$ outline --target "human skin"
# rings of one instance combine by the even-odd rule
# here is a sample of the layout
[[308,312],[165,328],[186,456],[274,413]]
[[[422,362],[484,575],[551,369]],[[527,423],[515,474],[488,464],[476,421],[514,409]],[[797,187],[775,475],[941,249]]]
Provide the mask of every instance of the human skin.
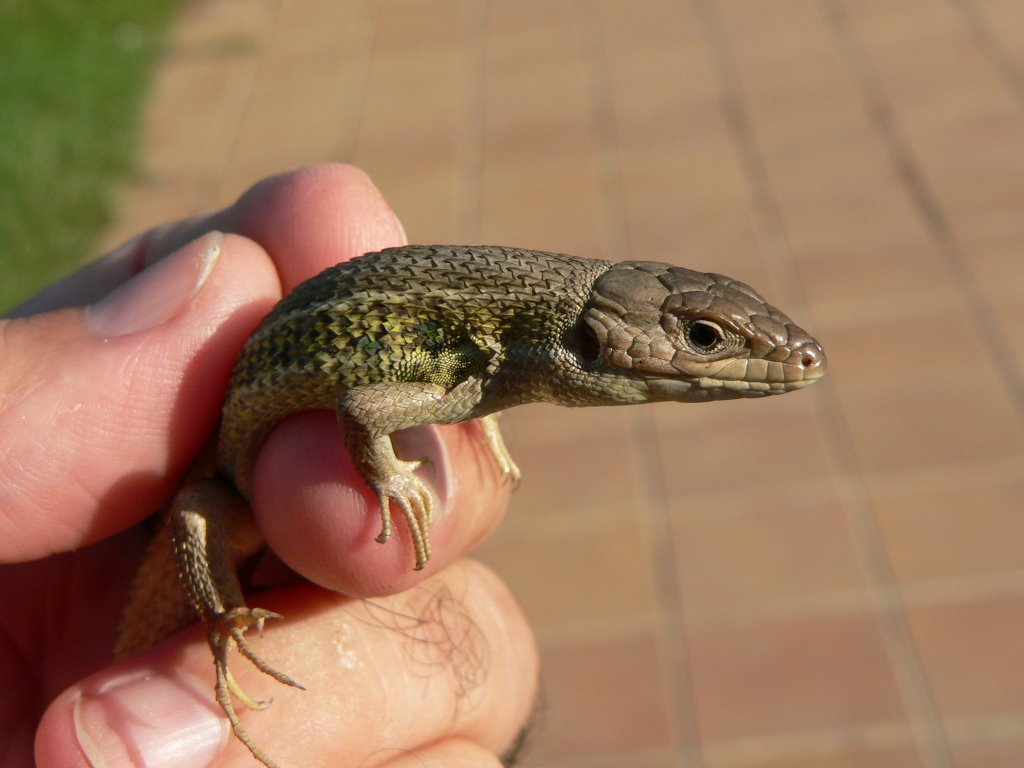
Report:
[[[111,662],[118,617],[147,538],[144,521],[160,506],[214,429],[234,358],[254,326],[281,295],[324,268],[367,251],[404,243],[402,227],[365,174],[347,165],[310,167],[261,182],[222,212],[154,229],[25,303],[0,323],[0,663],[5,692],[0,701],[0,765],[47,768],[98,765],[255,766],[212,699],[213,665],[202,628],[192,628],[124,662]],[[254,740],[282,765],[495,766],[526,720],[536,692],[537,652],[516,600],[492,572],[463,556],[491,532],[505,510],[508,490],[473,424],[422,427],[403,435],[398,449],[408,457],[430,456],[428,479],[438,497],[433,558],[423,572],[412,571],[413,551],[400,519],[388,545],[374,543],[379,524],[376,501],[350,464],[332,413],[295,414],[273,431],[256,461],[253,512],[271,552],[255,570],[261,590],[250,603],[285,615],[252,641],[261,657],[307,686],[307,691],[284,688],[235,655],[231,667],[243,689],[274,702],[268,710],[241,715]]]

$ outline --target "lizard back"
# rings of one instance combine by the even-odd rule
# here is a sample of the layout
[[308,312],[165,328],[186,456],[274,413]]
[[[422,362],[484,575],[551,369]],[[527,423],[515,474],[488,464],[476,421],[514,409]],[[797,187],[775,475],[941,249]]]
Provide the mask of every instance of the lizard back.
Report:
[[[335,266],[301,284],[275,306],[244,346],[233,372],[223,412],[218,460],[221,469],[248,496],[250,467],[265,436],[285,416],[302,409],[332,408],[347,389],[387,381],[427,381],[447,389],[489,368],[492,372],[511,354],[519,371],[549,354],[589,297],[595,279],[611,266],[610,262],[531,250],[482,246],[401,246],[362,256]],[[497,408],[539,398],[535,380],[529,392],[514,392],[514,380],[504,380]]]

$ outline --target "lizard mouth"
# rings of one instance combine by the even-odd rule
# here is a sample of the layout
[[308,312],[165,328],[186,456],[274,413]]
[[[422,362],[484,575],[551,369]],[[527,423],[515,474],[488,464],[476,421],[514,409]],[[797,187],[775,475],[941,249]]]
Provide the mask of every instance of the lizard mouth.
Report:
[[697,400],[757,397],[783,393],[807,387],[822,377],[826,370],[826,360],[821,348],[815,344],[812,350],[807,344],[793,350],[784,360],[772,360],[746,357],[689,366],[690,370],[679,371],[679,376],[656,375],[644,377],[651,395],[658,399],[675,400]]
[[811,385],[826,373],[827,361],[824,351],[816,341],[807,340],[790,348],[780,347],[765,357],[742,357],[725,361],[713,371],[703,371],[698,376],[702,386],[723,386],[734,391],[747,390],[768,394],[795,390]]
[[752,381],[706,377],[684,377],[676,378],[652,377],[645,380],[652,400],[695,401],[757,397],[784,393],[809,384],[812,382],[774,382]]

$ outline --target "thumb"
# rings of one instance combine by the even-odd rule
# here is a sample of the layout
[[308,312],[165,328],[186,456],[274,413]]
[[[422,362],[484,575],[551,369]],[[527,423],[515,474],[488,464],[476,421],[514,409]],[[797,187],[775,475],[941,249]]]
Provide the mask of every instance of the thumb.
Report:
[[239,347],[280,292],[275,271],[266,253],[249,239],[210,232],[153,265],[92,305],[0,321],[0,561],[28,560],[83,546],[129,526],[154,510],[189,459],[197,452],[217,421],[220,399]]

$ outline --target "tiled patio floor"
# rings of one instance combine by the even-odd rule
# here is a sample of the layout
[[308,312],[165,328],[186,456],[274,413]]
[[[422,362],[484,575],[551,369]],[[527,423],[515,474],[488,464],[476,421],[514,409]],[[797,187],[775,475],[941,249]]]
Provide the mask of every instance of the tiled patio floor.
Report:
[[473,1],[197,0],[186,7],[148,109],[144,179],[126,190],[109,244],[156,222],[225,204],[262,176],[318,160],[347,160],[368,170],[402,217],[412,242],[500,242],[601,257],[663,260],[730,274],[754,284],[824,341],[831,361],[828,379],[807,392],[768,401],[572,412],[538,405],[509,414],[506,431],[526,477],[504,525],[480,554],[512,584],[533,621],[545,655],[546,713],[526,764],[552,767],[815,768],[1018,768],[1024,765],[1024,8],[1020,0],[720,0],[517,0]]

